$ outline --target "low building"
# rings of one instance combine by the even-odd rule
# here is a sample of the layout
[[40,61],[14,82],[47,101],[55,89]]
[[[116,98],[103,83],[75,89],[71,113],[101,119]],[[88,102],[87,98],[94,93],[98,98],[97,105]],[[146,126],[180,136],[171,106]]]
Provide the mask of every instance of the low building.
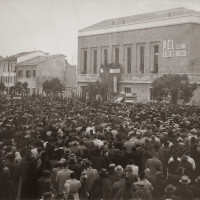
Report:
[[43,84],[46,80],[50,80],[54,78],[58,78],[64,85],[66,81],[66,79],[65,81],[67,63],[65,59],[65,56],[61,54],[56,54],[58,55],[43,55],[30,59],[21,62],[16,65],[16,81],[25,82],[29,83],[28,84],[29,94],[42,94],[43,92]]
[[113,19],[108,19],[83,29],[79,31],[78,42],[78,65],[77,86],[79,91],[83,93],[87,84],[96,81],[100,79],[100,67],[109,63],[117,63],[121,64],[123,71],[121,78],[115,81],[113,90],[109,91],[108,100],[112,100],[122,93],[131,93],[137,96],[137,100],[145,102],[149,101],[153,99],[151,83],[157,78],[165,74],[187,74],[191,82],[197,82],[198,88],[195,92],[193,103],[200,104],[200,41],[200,12],[183,8],[173,9]]
[[0,58],[0,81],[4,83],[7,88],[11,88],[10,87],[15,85],[16,81],[16,66],[17,64],[26,60],[29,59],[39,56],[43,55],[47,55],[43,52],[39,51],[32,51],[30,52],[24,52],[20,53],[10,56],[9,56],[5,58]]

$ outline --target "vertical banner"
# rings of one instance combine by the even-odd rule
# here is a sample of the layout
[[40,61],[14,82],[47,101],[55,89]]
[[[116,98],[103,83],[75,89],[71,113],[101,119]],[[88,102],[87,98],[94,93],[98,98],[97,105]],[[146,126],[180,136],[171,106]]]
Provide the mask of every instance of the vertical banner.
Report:
[[114,92],[115,93],[117,93],[117,76],[114,76],[113,78]]

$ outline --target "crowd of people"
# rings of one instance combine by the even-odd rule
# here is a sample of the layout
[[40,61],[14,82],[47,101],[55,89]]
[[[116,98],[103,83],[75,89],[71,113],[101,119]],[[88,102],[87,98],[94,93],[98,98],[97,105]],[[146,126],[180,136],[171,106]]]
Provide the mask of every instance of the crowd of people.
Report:
[[165,103],[158,103],[136,104],[132,106],[114,103],[84,102],[67,99],[55,99],[34,96],[17,100],[0,98],[0,199],[7,200],[13,200],[17,199],[26,200],[38,199],[49,200],[65,199],[84,200],[192,200],[200,199],[200,109],[194,106],[184,105],[173,105]]

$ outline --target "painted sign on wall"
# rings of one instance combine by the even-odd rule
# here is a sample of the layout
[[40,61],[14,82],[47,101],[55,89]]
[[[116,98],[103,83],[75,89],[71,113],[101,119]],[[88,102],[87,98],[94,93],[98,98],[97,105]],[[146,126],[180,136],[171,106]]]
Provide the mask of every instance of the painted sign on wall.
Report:
[[180,43],[174,43],[174,41],[172,40],[164,40],[163,43],[163,58],[178,57],[182,57],[186,56],[186,44],[182,43],[178,44]]

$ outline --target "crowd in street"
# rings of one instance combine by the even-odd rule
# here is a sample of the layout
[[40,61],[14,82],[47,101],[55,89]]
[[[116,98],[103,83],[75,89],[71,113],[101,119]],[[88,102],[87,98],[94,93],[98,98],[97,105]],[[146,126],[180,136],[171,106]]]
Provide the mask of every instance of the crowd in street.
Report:
[[59,199],[66,200],[150,200],[195,200],[200,199],[200,109],[194,106],[184,105],[175,105],[164,103],[158,103],[136,104],[132,106],[117,103],[87,102],[76,101],[71,99],[55,99],[44,97],[26,97],[17,100],[1,98],[0,103],[0,199],[7,200],[34,200],[38,199],[49,200],[55,200]]

